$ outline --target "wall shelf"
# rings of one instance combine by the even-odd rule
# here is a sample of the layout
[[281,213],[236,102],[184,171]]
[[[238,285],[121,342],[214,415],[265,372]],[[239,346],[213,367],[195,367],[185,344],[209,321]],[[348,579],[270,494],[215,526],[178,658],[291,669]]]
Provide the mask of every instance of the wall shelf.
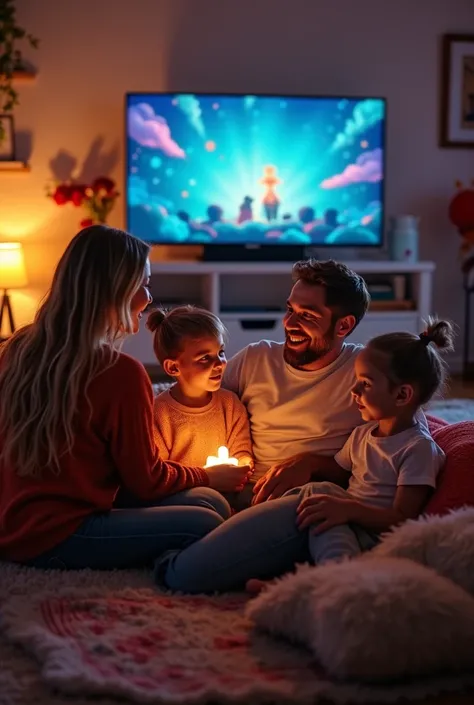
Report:
[[[12,75],[12,79],[16,82],[31,82],[35,80],[38,74],[34,71],[25,69],[26,70],[18,70],[14,71]],[[0,78],[4,77],[0,73]]]
[[24,69],[26,70],[17,70],[13,72],[13,80],[18,81],[31,81],[35,80],[37,74],[33,71]]
[[17,173],[23,173],[30,172],[31,168],[30,164],[18,160],[12,161],[0,161],[0,172]]

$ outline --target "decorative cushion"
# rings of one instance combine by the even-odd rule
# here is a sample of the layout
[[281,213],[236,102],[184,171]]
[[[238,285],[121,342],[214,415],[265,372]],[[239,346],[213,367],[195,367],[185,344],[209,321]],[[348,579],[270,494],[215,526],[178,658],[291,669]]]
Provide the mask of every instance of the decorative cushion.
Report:
[[448,422],[441,418],[428,414],[426,414],[426,418],[428,423],[429,430],[432,435],[437,430],[448,425]]
[[474,421],[466,421],[437,428],[433,433],[434,439],[446,454],[446,462],[438,480],[438,487],[429,501],[425,511],[428,514],[445,514],[451,510],[460,508],[467,505],[474,506]]
[[474,599],[458,586],[427,568],[403,559],[381,558],[377,560],[360,559],[300,569],[296,574],[288,575],[267,588],[247,606],[247,614],[257,627],[272,634],[286,637],[309,648],[328,674],[334,678],[373,682],[474,670]]
[[474,595],[474,508],[467,507],[441,516],[425,516],[415,520],[410,520],[382,536],[382,540],[366,557],[372,559],[391,557],[409,559],[429,567]]

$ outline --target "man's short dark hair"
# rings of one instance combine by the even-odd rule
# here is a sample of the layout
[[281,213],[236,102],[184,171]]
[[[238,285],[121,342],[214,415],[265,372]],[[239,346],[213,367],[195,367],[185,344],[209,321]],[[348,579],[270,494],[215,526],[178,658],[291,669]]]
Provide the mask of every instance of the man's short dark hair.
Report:
[[325,305],[333,311],[333,321],[348,315],[354,316],[356,321],[355,328],[367,311],[370,301],[370,296],[365,282],[363,278],[345,265],[334,260],[319,261],[313,258],[296,262],[293,267],[292,273],[294,282],[301,281],[313,285],[323,286],[326,290],[326,296]]

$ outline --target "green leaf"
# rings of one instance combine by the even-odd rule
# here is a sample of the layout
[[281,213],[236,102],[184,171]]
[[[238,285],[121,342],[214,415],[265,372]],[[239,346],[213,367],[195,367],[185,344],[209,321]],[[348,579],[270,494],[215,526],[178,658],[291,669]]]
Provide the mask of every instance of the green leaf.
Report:
[[22,67],[24,63],[21,48],[22,43],[27,43],[34,48],[38,48],[39,40],[16,22],[16,8],[14,0],[0,0],[0,111],[11,112],[19,102],[18,94],[12,84],[14,71]]

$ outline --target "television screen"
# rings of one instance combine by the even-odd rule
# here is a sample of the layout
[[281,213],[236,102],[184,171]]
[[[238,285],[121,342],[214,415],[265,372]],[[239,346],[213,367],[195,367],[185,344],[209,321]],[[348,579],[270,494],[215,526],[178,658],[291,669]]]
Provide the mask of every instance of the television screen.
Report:
[[252,244],[306,246],[381,246],[383,237],[385,100],[379,98],[311,97],[248,95],[132,93],[126,99],[127,166],[126,171],[127,226],[132,233],[149,242],[160,244]]

